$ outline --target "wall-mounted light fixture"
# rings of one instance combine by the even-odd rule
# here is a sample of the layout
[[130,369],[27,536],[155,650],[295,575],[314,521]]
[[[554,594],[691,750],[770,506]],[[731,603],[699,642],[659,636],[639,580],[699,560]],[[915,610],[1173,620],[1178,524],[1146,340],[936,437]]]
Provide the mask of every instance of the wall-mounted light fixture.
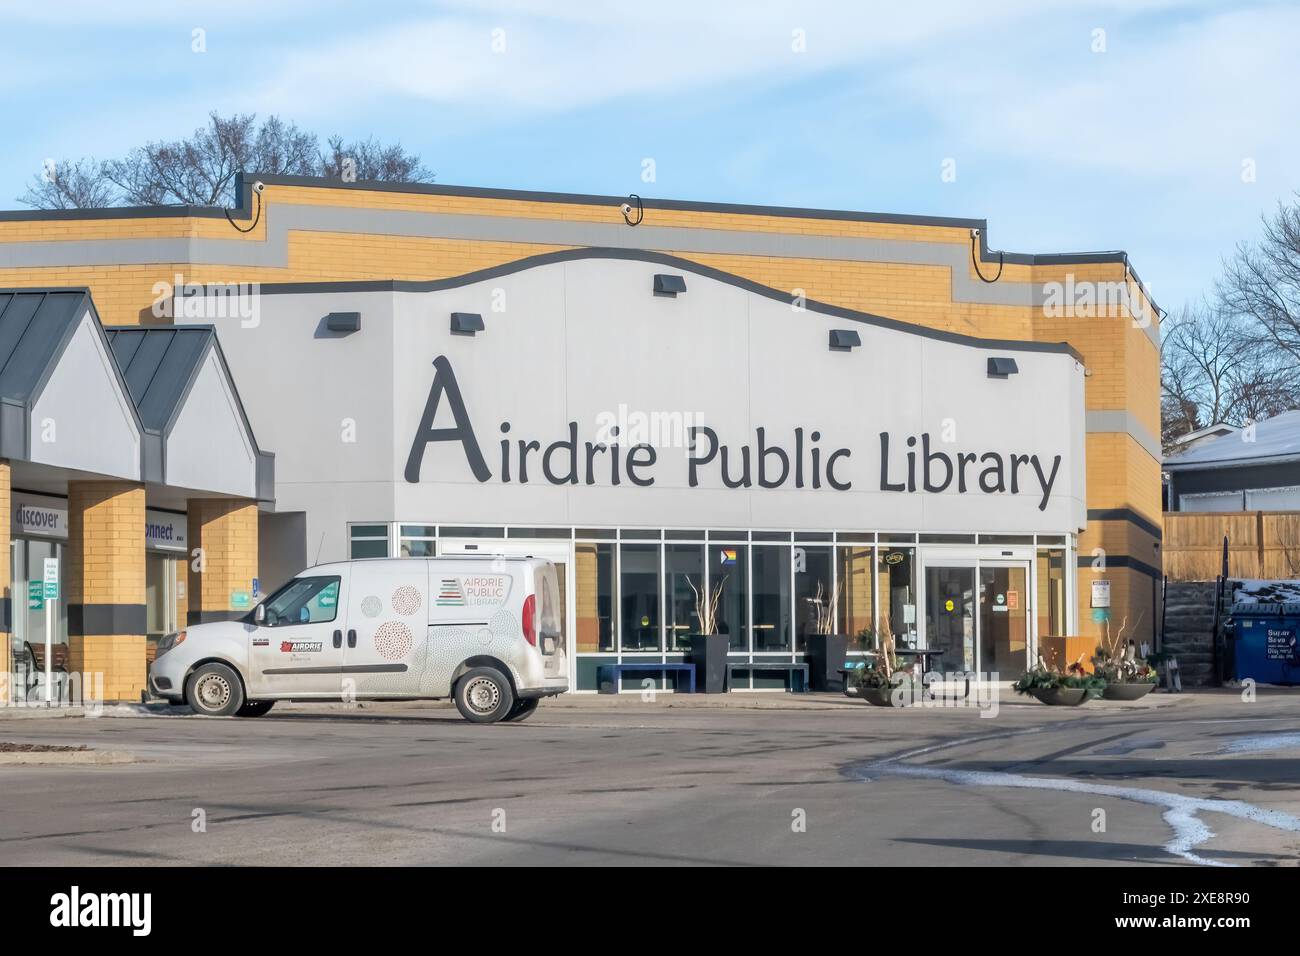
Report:
[[987,361],[987,371],[988,377],[1005,379],[1019,371],[1016,359],[1009,357],[990,357]]
[[653,291],[656,296],[674,297],[678,294],[687,291],[683,276],[670,274],[656,274],[654,278]]
[[471,313],[453,312],[451,315],[450,330],[453,334],[466,335],[473,335],[484,330],[485,326],[481,314]]
[[861,345],[860,334],[855,330],[844,330],[832,329],[829,333],[829,346],[832,351],[848,351]]
[[326,327],[330,332],[350,333],[359,331],[361,326],[361,317],[359,312],[334,312],[328,314],[326,318]]

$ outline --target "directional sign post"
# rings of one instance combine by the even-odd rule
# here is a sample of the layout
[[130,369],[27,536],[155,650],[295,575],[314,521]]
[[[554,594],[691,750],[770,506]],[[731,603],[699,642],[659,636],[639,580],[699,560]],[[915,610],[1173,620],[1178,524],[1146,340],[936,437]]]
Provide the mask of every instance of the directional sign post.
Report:
[[53,625],[55,614],[54,602],[59,598],[59,559],[46,557],[44,561],[44,574],[43,583],[44,587],[46,635],[45,640],[45,700],[48,705],[52,700],[52,673]]

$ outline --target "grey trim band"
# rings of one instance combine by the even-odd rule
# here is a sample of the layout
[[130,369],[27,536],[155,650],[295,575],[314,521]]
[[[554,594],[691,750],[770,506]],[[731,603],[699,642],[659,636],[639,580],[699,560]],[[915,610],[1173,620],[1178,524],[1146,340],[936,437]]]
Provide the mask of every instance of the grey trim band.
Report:
[[[643,225],[633,229],[620,222],[597,222],[278,203],[266,210],[266,240],[261,242],[242,239],[180,238],[107,239],[0,243],[0,268],[187,263],[287,269],[291,230],[569,246],[652,249],[691,253],[833,260],[949,267],[953,302],[1042,308],[1047,296],[1041,283],[1004,280],[988,284],[970,276],[971,246],[968,238],[958,243],[843,237],[704,228]],[[1004,260],[1019,264],[1084,264],[1128,261],[1123,252],[1050,255],[1000,254]],[[980,228],[981,259],[985,260],[983,225],[974,220],[916,222],[911,217],[883,220],[863,214],[867,221],[905,221],[912,224]],[[1143,330],[1158,347],[1158,333],[1153,322]],[[797,216],[799,211],[790,209],[783,214]]]
[[1086,432],[1091,433],[1121,433],[1129,435],[1159,464],[1162,459],[1162,448],[1159,440],[1142,425],[1130,410],[1090,410],[1085,412]]
[[118,635],[142,635],[146,633],[147,625],[146,604],[74,604],[70,603],[67,608],[68,634],[80,636]]
[[404,673],[408,669],[406,664],[397,663],[391,664],[299,667],[277,668],[265,668],[261,673],[269,675],[347,674],[380,673]]
[[1125,555],[1112,555],[1108,554],[1105,559],[1107,569],[1114,567],[1129,569],[1158,580],[1163,577],[1163,570],[1133,557]]
[[[736,275],[669,254],[637,249],[609,248],[576,248],[535,255],[479,271],[445,279],[421,281],[397,280],[371,280],[301,283],[268,283],[260,285],[262,294],[340,293],[385,291],[406,292],[430,292],[457,288],[550,264],[590,259],[614,259],[663,265],[700,275],[788,305],[795,303],[795,295]],[[1082,363],[1084,358],[1070,344],[1016,340],[988,339],[931,328],[805,298],[802,303],[803,310],[938,340],[979,348],[1027,352],[1065,353]]]
[[222,610],[218,611],[206,610],[189,610],[186,615],[187,625],[191,625],[242,620],[248,615],[249,611],[238,611]]
[[1115,509],[1088,509],[1087,514],[1088,521],[1124,521],[1132,524],[1151,535],[1158,540],[1162,540],[1162,528],[1158,526],[1134,510],[1125,508],[1117,508]]

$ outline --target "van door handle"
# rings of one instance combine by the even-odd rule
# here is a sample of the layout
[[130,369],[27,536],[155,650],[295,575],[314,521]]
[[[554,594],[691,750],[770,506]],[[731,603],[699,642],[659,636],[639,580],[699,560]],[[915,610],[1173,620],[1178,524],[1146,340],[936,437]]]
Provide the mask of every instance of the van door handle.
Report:
[[333,631],[333,648],[341,648],[342,644],[342,631],[337,629]]
[[357,634],[355,629],[348,629],[348,648],[356,648]]

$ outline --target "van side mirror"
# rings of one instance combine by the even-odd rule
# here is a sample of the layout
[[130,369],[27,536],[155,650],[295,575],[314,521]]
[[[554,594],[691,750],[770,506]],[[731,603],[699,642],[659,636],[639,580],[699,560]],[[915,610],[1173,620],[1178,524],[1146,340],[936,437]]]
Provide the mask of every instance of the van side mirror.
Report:
[[254,610],[254,622],[259,625],[264,625],[266,618],[266,612],[264,604],[258,604]]

